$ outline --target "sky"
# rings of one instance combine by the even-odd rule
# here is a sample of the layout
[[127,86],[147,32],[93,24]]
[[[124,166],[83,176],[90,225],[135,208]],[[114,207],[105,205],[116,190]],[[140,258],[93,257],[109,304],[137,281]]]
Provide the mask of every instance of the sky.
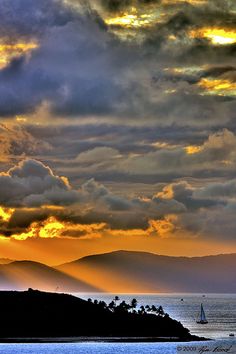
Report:
[[236,103],[236,4],[234,0],[39,0],[0,0],[0,257],[15,259],[30,259],[50,264],[55,264],[88,255],[122,249],[152,252],[160,254],[194,256],[236,252],[235,232],[236,228],[236,125],[235,121]]

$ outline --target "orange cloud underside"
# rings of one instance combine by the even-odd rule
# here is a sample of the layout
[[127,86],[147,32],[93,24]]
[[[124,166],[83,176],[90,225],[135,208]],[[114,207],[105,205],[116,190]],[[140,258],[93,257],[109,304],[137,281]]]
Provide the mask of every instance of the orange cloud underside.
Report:
[[[167,215],[162,219],[149,220],[149,226],[145,229],[133,229],[129,230],[115,229],[110,229],[106,223],[78,224],[57,220],[54,216],[50,217],[44,221],[38,222],[33,222],[27,230],[18,234],[12,234],[11,238],[19,241],[23,241],[29,238],[67,238],[94,239],[103,237],[104,235],[119,236],[126,236],[130,235],[147,237],[147,236],[170,237],[171,237],[173,232],[177,229],[175,225],[178,219],[176,215]],[[0,216],[4,221],[8,222],[15,209],[6,209],[0,208]],[[0,235],[4,239],[5,239],[4,235]]]
[[87,225],[81,224],[73,224],[69,222],[58,221],[55,217],[51,216],[47,220],[40,222],[33,222],[30,226],[26,231],[19,234],[13,234],[11,237],[17,240],[21,241],[25,240],[29,238],[57,238],[61,237],[68,238],[74,237],[87,238],[94,238],[101,237],[100,231],[105,228],[106,224],[105,223],[91,224]]

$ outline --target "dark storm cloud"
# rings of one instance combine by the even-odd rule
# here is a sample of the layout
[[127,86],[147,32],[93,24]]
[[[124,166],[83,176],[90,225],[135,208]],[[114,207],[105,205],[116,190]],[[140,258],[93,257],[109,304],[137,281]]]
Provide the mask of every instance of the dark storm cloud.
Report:
[[101,0],[101,4],[103,5],[105,9],[114,12],[112,11],[117,11],[124,10],[126,7],[131,5],[132,1],[133,0]]
[[195,193],[195,195],[201,198],[204,197],[214,199],[223,199],[233,198],[233,200],[236,196],[236,180],[234,179],[235,180],[231,180],[224,183],[217,183],[211,184],[208,186],[202,188]]
[[[8,198],[7,206],[14,206],[15,208],[9,219],[0,221],[1,234],[7,236],[21,234],[28,231],[31,225],[35,222],[43,227],[49,218],[53,217],[65,224],[65,236],[66,234],[66,225],[72,227],[73,235],[76,238],[76,230],[73,230],[73,226],[80,225],[105,224],[110,229],[130,230],[135,229],[147,230],[150,220],[163,220],[166,215],[176,215],[174,222],[177,228],[181,227],[192,233],[204,234],[213,223],[213,219],[220,215],[220,221],[224,218],[229,219],[235,211],[235,197],[236,185],[235,180],[218,183],[209,183],[204,187],[195,187],[184,181],[170,184],[160,187],[156,194],[148,198],[130,198],[116,195],[103,185],[92,179],[82,184],[78,190],[74,190],[68,187],[68,183],[61,178],[54,175],[50,169],[37,161],[29,160],[9,170],[7,175],[0,176],[1,206],[6,206],[4,198],[7,192]],[[86,234],[86,229],[78,230],[77,237]],[[228,227],[229,233],[228,237],[232,237],[233,232],[229,227],[233,225],[231,221]],[[221,227],[216,235],[220,234]],[[205,225],[209,219],[209,225]],[[35,193],[32,194],[32,187]]]
[[164,199],[176,200],[186,206],[186,212],[179,213],[177,218],[173,222],[176,227],[194,236],[202,237],[206,239],[211,239],[227,241],[235,241],[235,219],[233,216],[235,212],[236,205],[235,200],[235,180],[231,180],[231,181],[219,183],[210,183],[202,188],[194,188],[186,182],[181,182],[168,185],[157,195],[157,200]]
[[84,24],[77,22],[72,22],[62,27],[53,27],[47,32],[47,36],[41,41],[41,48],[34,52],[30,61],[27,61],[22,58],[13,61],[6,69],[1,71],[0,76],[0,83],[1,103],[0,112],[2,116],[8,116],[30,112],[45,100],[52,102],[52,109],[62,115],[87,114],[94,112],[101,113],[105,113],[111,110],[111,103],[113,99],[117,99],[120,93],[116,86],[115,82],[109,79],[109,59],[106,55],[106,32],[100,30],[99,26],[88,21]]
[[0,205],[3,207],[15,207],[8,221],[1,220],[1,227],[5,235],[25,232],[30,225],[34,222],[42,222],[52,216],[59,220],[75,224],[106,223],[112,228],[116,228],[131,229],[137,227],[146,227],[150,218],[161,217],[166,213],[180,213],[186,210],[184,205],[176,201],[163,200],[158,202],[154,199],[144,200],[119,196],[113,193],[103,185],[91,179],[81,185],[79,189],[75,190],[71,188],[66,180],[61,177],[56,176],[48,167],[37,161],[33,160],[27,160],[12,168],[5,174],[2,173],[0,177],[0,186],[1,194]]
[[64,179],[54,175],[50,169],[38,161],[32,160],[25,160],[18,165],[13,167],[6,173],[0,173],[0,204],[4,206],[13,207],[30,207],[44,205],[69,205],[76,202],[78,198],[76,191],[71,190],[68,184]]
[[[44,154],[43,161],[64,175],[68,176],[76,185],[92,177],[102,182],[122,182],[147,183],[170,182],[183,176],[208,177],[227,176],[233,178],[236,158],[235,153],[236,140],[234,132],[227,129],[218,128],[214,133],[200,127],[150,127],[128,127],[120,125],[90,125],[76,126],[72,125],[53,128],[28,126],[27,130],[36,139],[43,136],[45,141],[51,144],[51,150]],[[199,150],[191,154],[191,146]],[[190,154],[186,153],[190,145]]]
[[[112,229],[147,229],[150,220],[162,220],[167,215],[177,215],[177,226],[196,234],[213,233],[225,235],[220,224],[227,222],[227,232],[233,236],[235,202],[235,180],[236,156],[235,95],[228,92],[209,92],[201,87],[202,79],[226,81],[233,85],[236,81],[234,57],[236,48],[234,44],[222,46],[213,44],[206,38],[191,37],[190,32],[206,27],[234,28],[236,20],[233,1],[208,1],[206,5],[196,6],[186,2],[166,5],[161,1],[131,1],[101,0],[100,7],[93,8],[98,2],[91,1],[91,6],[75,8],[61,1],[45,0],[0,0],[0,8],[2,43],[33,42],[39,45],[32,52],[11,58],[9,64],[0,70],[0,119],[25,114],[29,124],[24,123],[23,128],[2,126],[0,133],[0,142],[3,147],[1,156],[4,163],[9,163],[9,156],[17,161],[25,156],[32,158],[0,175],[0,202],[2,206],[16,208],[8,223],[1,220],[0,227],[4,235],[25,232],[34,221],[42,223],[51,216],[69,223],[88,225],[94,223],[106,223]],[[124,14],[133,5],[142,10],[158,8],[163,16],[148,27],[137,26],[132,29],[104,24],[105,18]],[[162,182],[170,185],[158,185],[156,192],[144,195],[141,190],[134,195],[131,184],[117,194],[112,192],[106,185],[106,181],[118,185],[121,181],[144,184]],[[198,177],[197,186],[185,182],[177,183],[175,178]],[[214,177],[218,184],[210,183],[204,187],[206,177]],[[59,175],[70,177],[73,187]],[[77,235],[85,235],[77,230]],[[221,175],[226,181],[221,182]]]
[[[221,120],[221,111],[227,111],[227,120],[231,120],[234,103],[221,101],[211,97],[199,97],[199,90],[194,87],[193,82],[187,88],[174,82],[177,90],[176,95],[168,95],[169,85],[160,80],[160,85],[153,85],[153,79],[162,72],[164,65],[175,65],[189,61],[205,64],[201,59],[204,46],[213,52],[207,56],[208,60],[216,63],[218,56],[213,50],[221,50],[226,59],[228,54],[232,54],[232,45],[225,48],[212,48],[207,41],[190,43],[188,39],[176,45],[171,43],[168,39],[169,34],[174,34],[178,37],[186,36],[189,29],[204,25],[208,18],[215,18],[218,8],[212,5],[207,7],[210,14],[207,18],[205,11],[193,6],[186,6],[187,11],[175,14],[163,24],[153,26],[151,32],[145,34],[147,39],[143,44],[126,42],[117,38],[107,29],[98,13],[92,11],[84,13],[76,11],[71,7],[65,5],[60,1],[39,0],[36,5],[30,0],[16,1],[9,3],[5,1],[0,2],[0,14],[4,15],[4,21],[3,25],[7,32],[27,33],[39,41],[39,48],[33,51],[30,59],[19,58],[12,61],[10,65],[0,73],[0,91],[1,99],[0,114],[7,117],[16,114],[22,114],[34,111],[42,102],[48,102],[52,112],[59,116],[84,117],[89,115],[106,116],[110,119],[117,117],[124,117],[132,120],[145,117],[152,121],[157,119],[162,124],[171,124],[175,121],[185,124],[187,119],[192,122],[198,120],[202,125],[209,119]],[[31,13],[30,21],[26,22],[25,15]],[[234,15],[230,15],[232,19],[227,18],[228,23],[234,22]],[[183,113],[187,106],[188,117],[184,117]],[[18,16],[17,11],[20,7],[23,16]],[[199,51],[199,56],[189,54],[195,51]],[[220,21],[225,22],[226,14]]]
[[[86,199],[86,204],[90,202],[90,207],[86,212],[82,211],[85,199],[81,203],[81,211],[78,209],[52,209],[48,208],[28,209],[16,209],[8,222],[1,222],[1,232],[6,236],[13,234],[20,234],[27,231],[32,223],[36,222],[44,224],[49,217],[55,217],[58,221],[63,222],[67,225],[88,225],[105,223],[109,229],[131,230],[134,229],[147,229],[150,219],[155,220],[160,220],[164,219],[165,215],[174,214],[179,216],[174,221],[177,228],[182,228],[192,233],[204,236],[207,229],[211,238],[212,233],[216,226],[211,229],[213,225],[213,220],[229,220],[230,222],[227,226],[228,233],[227,237],[231,238],[233,234],[232,223],[231,217],[235,211],[235,204],[232,200],[235,196],[235,181],[229,182],[234,186],[229,194],[228,183],[217,184],[213,183],[208,185],[207,189],[216,188],[227,189],[227,197],[224,193],[224,200],[222,200],[221,195],[217,195],[213,198],[205,193],[202,188],[195,188],[186,182],[181,182],[167,185],[151,199],[127,199],[119,197],[111,193],[103,186],[91,180],[82,186],[82,191],[80,191]],[[221,234],[223,225],[217,222],[218,228],[216,236]],[[74,237],[79,237],[83,235],[78,231],[74,230]],[[67,234],[65,225],[65,235]]]
[[41,0],[37,1],[31,0],[13,0],[9,2],[8,0],[1,0],[0,5],[0,13],[1,21],[0,25],[1,37],[3,36],[14,39],[22,36],[29,37],[33,36],[37,37],[45,32],[49,28],[56,26],[63,26],[72,21],[75,17],[80,18],[78,14],[75,15],[73,11],[68,7],[64,7],[62,0]]
[[137,181],[138,175],[144,182],[149,183],[150,176],[152,176],[151,183],[182,176],[198,176],[207,172],[208,176],[217,176],[223,173],[230,176],[234,174],[236,159],[235,151],[236,141],[235,133],[225,129],[212,134],[197,145],[186,145],[186,141],[179,141],[179,145],[171,145],[171,143],[159,141],[153,143],[149,151],[138,151],[132,153],[118,150],[113,147],[95,147],[79,154],[76,158],[67,163],[62,161],[60,167],[66,171],[70,175],[75,177],[76,171],[80,171],[80,176],[87,176],[91,175],[100,180],[102,175],[103,180],[116,180],[116,176],[123,172],[123,179]]

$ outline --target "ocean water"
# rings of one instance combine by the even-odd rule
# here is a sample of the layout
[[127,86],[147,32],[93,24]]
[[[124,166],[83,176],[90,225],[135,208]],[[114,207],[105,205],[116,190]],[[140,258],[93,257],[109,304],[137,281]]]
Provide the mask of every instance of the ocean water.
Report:
[[[207,342],[177,343],[111,343],[93,342],[36,344],[16,344],[12,343],[6,344],[0,344],[0,354],[80,354],[153,354],[200,353],[236,353],[236,295],[205,294],[204,298],[202,294],[165,294],[159,295],[151,294],[119,295],[120,299],[128,301],[135,297],[138,301],[139,306],[149,304],[162,305],[164,309],[172,317],[180,321],[191,330],[191,333],[213,339],[213,341]],[[86,294],[75,294],[85,299],[89,298],[107,301],[108,302],[114,298],[114,294]],[[201,302],[203,304],[209,323],[206,325],[200,325],[196,324],[196,319],[198,318]],[[235,332],[235,338],[230,338],[228,334],[232,332]]]
[[0,353],[5,354],[77,354],[75,353],[82,354],[163,354],[190,353],[195,354],[225,353],[236,354],[236,341],[226,340],[222,341],[210,342],[201,342],[196,344],[176,343],[73,343],[53,344],[55,343],[47,344],[0,344]]

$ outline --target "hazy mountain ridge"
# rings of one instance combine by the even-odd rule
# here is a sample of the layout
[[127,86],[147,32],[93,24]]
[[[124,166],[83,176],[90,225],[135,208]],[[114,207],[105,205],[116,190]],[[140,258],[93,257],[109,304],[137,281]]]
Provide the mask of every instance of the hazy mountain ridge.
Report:
[[7,264],[0,265],[0,289],[19,289],[17,290],[25,289],[30,287],[45,290],[56,291],[54,290],[63,291],[69,290],[74,292],[81,291],[93,291],[98,290],[84,282],[63,273],[58,270],[41,263],[36,262],[26,260],[28,261],[15,261],[11,263]]
[[199,257],[176,257],[157,255],[152,253],[127,251],[116,251],[110,253],[87,256],[77,260],[54,267],[51,267],[41,263],[30,261],[13,261],[8,264],[0,264],[0,289],[25,289],[30,287],[48,291],[93,292],[106,291],[115,293],[122,292],[138,293],[167,292],[186,292],[205,293],[209,292],[218,293],[236,293],[236,277],[235,273],[236,261],[236,254],[227,254]]
[[[62,270],[74,275],[85,272],[87,267],[87,277],[91,283],[93,276],[88,272],[96,271],[94,282],[96,283],[97,278],[104,279],[104,284],[109,283],[105,291],[115,291],[125,292],[128,285],[128,291],[147,292],[201,292],[232,293],[236,292],[236,277],[235,273],[236,259],[236,254],[227,254],[199,257],[180,257],[162,256],[144,252],[117,251],[117,252],[85,257],[76,261],[59,266],[58,269]],[[110,282],[111,274],[114,274],[114,278],[117,278],[117,282],[114,282],[114,287]],[[127,281],[122,282],[122,278]]]

